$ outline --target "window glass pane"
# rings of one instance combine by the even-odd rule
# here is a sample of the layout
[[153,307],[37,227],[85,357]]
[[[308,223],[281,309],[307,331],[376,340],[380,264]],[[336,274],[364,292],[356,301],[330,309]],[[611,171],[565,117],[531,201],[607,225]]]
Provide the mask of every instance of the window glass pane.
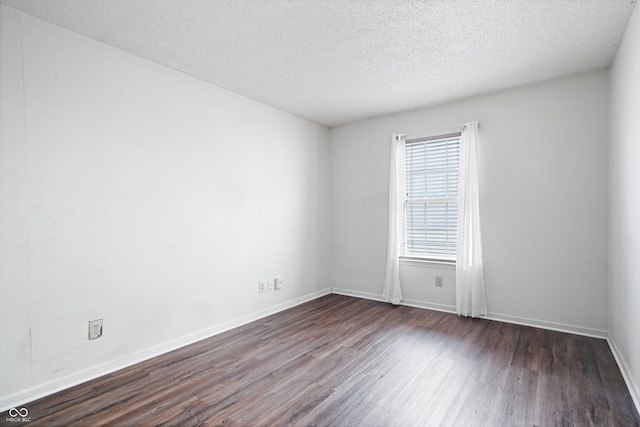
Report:
[[404,255],[437,258],[455,259],[457,243],[457,192],[460,136],[420,142],[408,142],[406,146],[406,193],[405,210]]

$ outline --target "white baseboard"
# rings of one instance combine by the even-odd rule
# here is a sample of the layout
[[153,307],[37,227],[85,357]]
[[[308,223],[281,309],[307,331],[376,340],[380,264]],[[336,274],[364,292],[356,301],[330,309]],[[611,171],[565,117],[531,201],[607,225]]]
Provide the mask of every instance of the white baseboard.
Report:
[[608,335],[608,331],[598,329],[547,321],[508,315],[497,313],[489,312],[487,316],[481,317],[486,319],[527,326],[556,331],[597,338],[606,339]]
[[322,290],[234,319],[182,337],[142,350],[121,358],[97,365],[85,370],[79,371],[65,377],[29,388],[0,398],[0,413],[14,407],[21,407],[26,403],[83,383],[102,376],[136,364],[146,360],[166,353],[243,325],[318,298],[331,293],[331,287]]
[[[492,312],[489,312],[487,316],[481,316],[485,319],[539,328],[580,335],[605,339],[608,337],[608,332],[604,330],[541,320],[521,317]],[[401,305],[438,311],[449,313],[456,314],[456,310],[455,306],[424,301],[402,298]],[[359,291],[336,288],[331,288],[332,293],[384,302],[384,300],[381,295]]]
[[337,288],[331,288],[331,293],[347,296],[349,296],[366,299],[382,302],[385,302],[381,295],[366,292]]
[[635,382],[630,370],[627,365],[625,359],[622,355],[617,346],[613,338],[609,333],[607,339],[608,343],[627,386],[629,390],[637,410],[640,412],[640,388],[636,382]]
[[418,300],[406,299],[402,299],[401,304],[412,307],[444,312],[454,314],[456,314],[455,306],[445,305],[444,304],[432,303]]

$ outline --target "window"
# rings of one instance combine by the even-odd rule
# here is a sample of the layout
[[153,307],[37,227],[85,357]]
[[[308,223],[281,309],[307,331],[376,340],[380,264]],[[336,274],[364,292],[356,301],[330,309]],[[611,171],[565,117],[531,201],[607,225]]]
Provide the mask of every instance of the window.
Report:
[[432,137],[407,140],[405,149],[406,159],[405,171],[406,185],[406,197],[404,203],[404,229],[401,256],[451,262],[455,262],[457,245],[457,200],[459,155],[461,133],[455,133]]

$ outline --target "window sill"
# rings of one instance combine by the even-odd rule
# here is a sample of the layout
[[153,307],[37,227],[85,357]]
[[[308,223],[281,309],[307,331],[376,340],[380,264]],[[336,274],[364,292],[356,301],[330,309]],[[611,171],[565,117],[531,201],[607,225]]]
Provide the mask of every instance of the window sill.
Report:
[[423,267],[430,268],[439,268],[452,270],[456,270],[456,265],[455,261],[448,261],[440,260],[426,259],[414,257],[399,257],[399,261],[400,265],[406,265]]

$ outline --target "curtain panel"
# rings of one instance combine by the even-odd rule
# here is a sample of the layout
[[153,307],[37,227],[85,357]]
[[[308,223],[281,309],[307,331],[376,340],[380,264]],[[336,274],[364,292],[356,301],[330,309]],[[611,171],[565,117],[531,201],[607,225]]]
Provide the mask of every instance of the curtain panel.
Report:
[[396,305],[400,304],[402,297],[402,293],[399,274],[399,262],[400,240],[403,232],[404,214],[405,182],[405,147],[406,139],[404,134],[392,134],[391,139],[389,193],[389,212],[388,235],[388,244],[386,270],[383,294],[382,296],[384,300]]
[[463,127],[461,138],[458,183],[458,243],[456,265],[456,310],[459,315],[475,317],[487,314],[483,273],[482,245],[480,221],[478,182],[478,121],[467,122]]

